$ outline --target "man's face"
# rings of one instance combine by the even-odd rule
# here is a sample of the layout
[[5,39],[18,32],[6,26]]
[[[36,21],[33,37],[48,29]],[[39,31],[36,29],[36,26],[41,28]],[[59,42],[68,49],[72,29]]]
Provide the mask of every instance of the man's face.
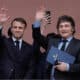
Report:
[[62,22],[59,24],[59,28],[58,31],[61,36],[61,37],[66,38],[70,37],[70,35],[71,37],[73,33],[73,29],[70,22],[68,22],[64,21],[66,22]]
[[12,32],[12,36],[18,39],[22,38],[25,28],[25,24],[22,23],[18,21],[14,21],[12,25],[11,32]]

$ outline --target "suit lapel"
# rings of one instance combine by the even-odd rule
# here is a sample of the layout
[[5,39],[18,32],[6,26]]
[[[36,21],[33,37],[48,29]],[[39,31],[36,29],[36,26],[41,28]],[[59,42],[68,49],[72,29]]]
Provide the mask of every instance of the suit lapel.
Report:
[[59,38],[57,39],[52,39],[51,42],[52,46],[54,46],[58,48],[58,46],[60,39]]
[[74,37],[70,42],[68,46],[67,47],[66,52],[70,53],[73,49],[74,45],[76,45],[75,42],[76,44],[75,39]]
[[11,50],[12,54],[15,50],[15,46],[13,40],[10,38],[6,40],[6,44],[9,49],[10,52]]
[[61,40],[57,39],[55,42],[55,45],[54,46],[58,48],[59,42]]
[[21,60],[20,55],[21,57],[21,51],[17,50],[16,49],[16,48],[12,39],[10,38],[6,40],[6,42],[7,48],[9,53],[8,54],[10,58],[11,59],[16,62],[20,62]]

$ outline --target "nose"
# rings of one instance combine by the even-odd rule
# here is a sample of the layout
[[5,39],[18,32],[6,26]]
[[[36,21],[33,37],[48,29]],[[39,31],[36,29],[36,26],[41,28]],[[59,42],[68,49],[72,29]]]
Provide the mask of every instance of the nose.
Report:
[[16,27],[16,30],[19,30],[19,27]]
[[63,24],[62,29],[66,29],[65,24],[64,26]]
[[19,28],[17,26],[15,29],[16,32],[19,32]]

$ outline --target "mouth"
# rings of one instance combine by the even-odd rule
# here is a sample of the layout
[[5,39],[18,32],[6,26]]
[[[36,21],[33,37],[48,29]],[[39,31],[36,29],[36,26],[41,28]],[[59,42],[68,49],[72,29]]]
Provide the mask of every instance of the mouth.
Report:
[[64,31],[60,33],[64,34],[68,33]]

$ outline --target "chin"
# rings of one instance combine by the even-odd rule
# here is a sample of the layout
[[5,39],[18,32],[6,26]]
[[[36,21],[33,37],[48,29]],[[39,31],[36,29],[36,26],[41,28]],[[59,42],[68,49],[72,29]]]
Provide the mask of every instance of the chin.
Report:
[[18,39],[22,38],[18,36],[14,38]]
[[68,36],[61,36],[64,38],[68,38]]

